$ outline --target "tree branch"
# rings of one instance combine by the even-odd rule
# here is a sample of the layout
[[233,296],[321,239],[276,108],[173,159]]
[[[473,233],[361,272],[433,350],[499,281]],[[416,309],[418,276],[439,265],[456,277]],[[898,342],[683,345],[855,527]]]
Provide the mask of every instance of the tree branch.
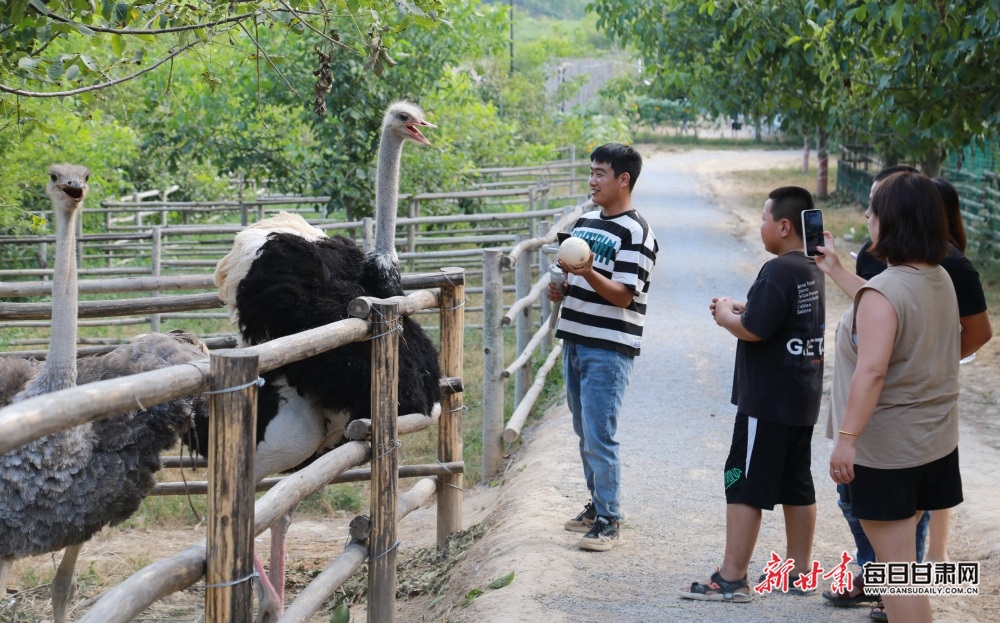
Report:
[[297,18],[308,28],[329,42],[346,50],[352,51],[358,54],[356,50],[322,32],[301,17],[301,13],[296,11],[283,0],[278,0],[285,8],[288,11]]
[[130,75],[104,83],[96,84],[67,91],[51,92],[39,92],[25,91],[0,84],[0,92],[35,98],[44,98],[72,96],[113,86],[136,78],[155,69],[164,63],[202,42],[198,40],[188,44],[170,53],[162,59],[150,66]]
[[301,96],[289,82],[275,64],[257,40],[242,23],[238,23],[239,26],[254,43],[258,51],[263,55],[270,65],[281,78],[289,89],[298,97],[301,99]]
[[254,16],[254,13],[247,13],[228,17],[208,23],[157,29],[135,29],[131,28],[119,29],[83,24],[57,14],[49,12],[46,16],[55,21],[67,24],[81,25],[95,32],[123,35],[155,35],[182,32],[210,28],[227,23],[238,22]]

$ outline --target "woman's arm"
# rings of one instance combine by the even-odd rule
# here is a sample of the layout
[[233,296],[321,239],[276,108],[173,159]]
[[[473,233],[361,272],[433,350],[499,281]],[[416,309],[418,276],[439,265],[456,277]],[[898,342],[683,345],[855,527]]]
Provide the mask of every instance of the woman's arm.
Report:
[[961,358],[969,357],[992,338],[992,328],[988,314],[985,310],[984,312],[959,318],[962,329],[961,336]]
[[844,268],[834,247],[834,238],[830,232],[824,231],[825,246],[816,246],[817,250],[822,254],[815,258],[816,265],[823,272],[829,275],[837,286],[852,300],[860,288],[867,283],[865,279]]
[[882,389],[893,347],[898,321],[895,311],[886,297],[876,290],[864,290],[857,303],[856,322],[858,337],[858,361],[850,386],[844,417],[839,429],[851,434],[838,433],[835,446],[830,460],[830,475],[836,483],[850,483],[854,478],[855,447],[858,436],[862,434],[875,409]]

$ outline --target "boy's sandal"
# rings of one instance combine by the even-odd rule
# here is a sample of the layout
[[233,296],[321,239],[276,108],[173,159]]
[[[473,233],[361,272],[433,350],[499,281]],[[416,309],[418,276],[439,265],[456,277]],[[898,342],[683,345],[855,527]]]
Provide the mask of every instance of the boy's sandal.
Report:
[[874,621],[878,621],[884,623],[888,623],[888,616],[883,603],[880,599],[876,605],[872,609],[869,615],[870,619]]
[[[689,590],[682,590],[677,593],[682,598],[707,601],[724,601],[734,603],[746,603],[751,601],[752,597],[749,593],[749,587],[746,577],[736,581],[726,581],[718,570],[711,577],[710,584],[704,584],[697,582],[692,582]],[[742,588],[748,589],[748,593],[735,592]]]

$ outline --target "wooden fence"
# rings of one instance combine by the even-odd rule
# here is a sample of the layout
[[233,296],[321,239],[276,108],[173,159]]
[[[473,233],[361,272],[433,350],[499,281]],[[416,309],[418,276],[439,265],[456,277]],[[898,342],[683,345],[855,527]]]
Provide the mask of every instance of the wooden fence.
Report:
[[[968,254],[983,259],[1000,259],[1000,174],[991,170],[971,171],[945,166],[940,175],[955,186],[959,194],[962,214],[968,237]],[[838,163],[837,184],[838,192],[843,192],[852,200],[864,205],[868,204],[871,186],[874,177],[884,164],[873,154],[870,146],[858,145],[842,145]]]
[[[387,300],[357,299],[351,307],[353,318],[249,348],[213,353],[210,363],[205,360],[112,380],[101,381],[33,398],[0,410],[0,454],[48,434],[128,411],[136,404],[154,404],[183,396],[236,387],[279,367],[364,338],[372,340],[373,396],[370,428],[363,422],[352,427],[352,441],[323,456],[307,468],[273,483],[273,488],[254,504],[253,461],[256,384],[228,393],[213,394],[209,454],[209,479],[205,486],[210,499],[207,539],[170,558],[153,563],[106,593],[85,613],[81,623],[129,622],[157,600],[206,578],[206,621],[213,623],[244,622],[252,619],[249,578],[254,536],[260,534],[307,496],[361,463],[371,460],[371,517],[355,521],[350,546],[302,592],[280,621],[306,621],[365,560],[369,560],[369,623],[395,621],[395,568],[396,522],[438,492],[438,544],[443,548],[449,536],[461,530],[462,440],[460,431],[464,282],[463,268],[445,268],[437,275],[404,280],[404,286],[432,281],[439,291],[421,290]],[[397,331],[383,330],[398,325],[398,317],[431,307],[440,307],[441,361],[445,387],[439,423],[439,465],[410,466],[405,476],[427,476],[404,495],[398,496],[398,434],[434,424],[423,415],[396,417]]]
[[[504,443],[516,441],[526,420],[543,389],[546,376],[561,355],[561,345],[553,346],[549,318],[551,311],[545,293],[550,280],[549,263],[546,247],[557,241],[557,233],[568,228],[586,211],[593,208],[594,203],[587,201],[569,211],[537,237],[522,236],[508,255],[498,248],[483,252],[483,341],[484,359],[483,378],[482,481],[487,482],[502,469]],[[517,299],[504,314],[503,300],[503,270],[515,271],[515,288]],[[515,328],[517,357],[505,368],[504,329],[512,324]],[[514,398],[515,407],[505,427],[504,423],[505,385],[511,376],[515,377]],[[538,349],[549,351],[544,362],[532,378],[531,358]],[[532,321],[533,304],[540,301],[541,316],[537,328]],[[536,252],[539,278],[534,283],[531,259]]]

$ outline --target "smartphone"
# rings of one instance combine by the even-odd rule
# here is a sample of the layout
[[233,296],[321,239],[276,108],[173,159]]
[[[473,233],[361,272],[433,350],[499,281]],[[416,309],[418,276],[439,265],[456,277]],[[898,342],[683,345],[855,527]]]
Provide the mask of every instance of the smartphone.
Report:
[[816,246],[825,246],[822,209],[811,209],[802,211],[801,216],[805,255],[809,257],[815,257],[822,254],[816,250]]

